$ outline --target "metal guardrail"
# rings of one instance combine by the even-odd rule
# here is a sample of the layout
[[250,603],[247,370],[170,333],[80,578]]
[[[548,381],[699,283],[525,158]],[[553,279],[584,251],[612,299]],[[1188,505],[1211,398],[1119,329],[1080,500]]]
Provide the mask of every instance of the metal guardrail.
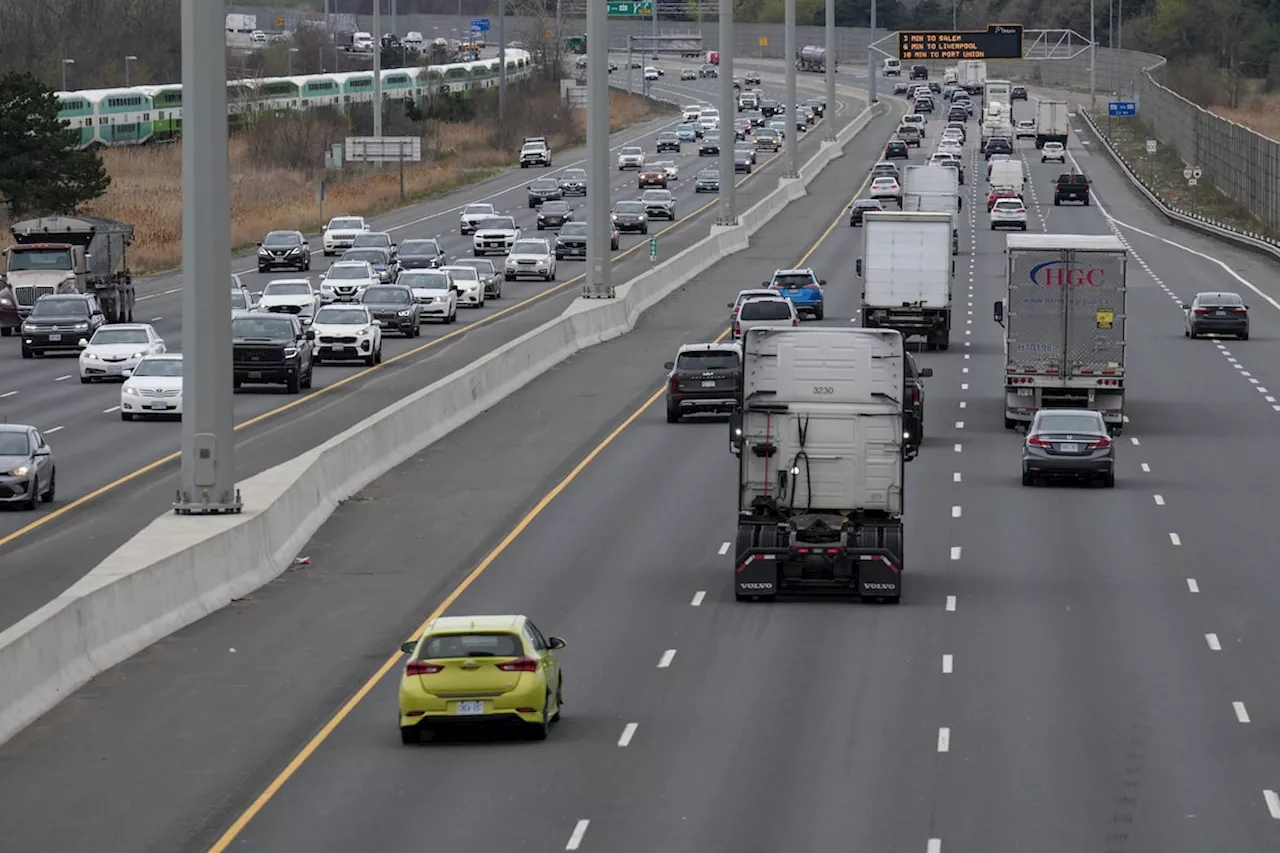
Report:
[[1170,205],[1146,184],[1137,171],[1100,130],[1091,117],[1083,108],[1079,112],[1093,135],[1121,169],[1129,180],[1156,209],[1170,221],[1253,250],[1267,253],[1280,260],[1280,241],[1263,235],[1244,231],[1222,222]]

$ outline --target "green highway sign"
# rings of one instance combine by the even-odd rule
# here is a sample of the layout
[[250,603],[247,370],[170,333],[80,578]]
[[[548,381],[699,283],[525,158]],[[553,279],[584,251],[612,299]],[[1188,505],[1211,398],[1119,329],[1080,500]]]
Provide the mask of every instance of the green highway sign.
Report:
[[652,0],[608,0],[608,14],[612,16],[649,16],[653,14]]
[[649,251],[650,261],[656,261],[658,256],[658,236],[652,236],[649,240]]

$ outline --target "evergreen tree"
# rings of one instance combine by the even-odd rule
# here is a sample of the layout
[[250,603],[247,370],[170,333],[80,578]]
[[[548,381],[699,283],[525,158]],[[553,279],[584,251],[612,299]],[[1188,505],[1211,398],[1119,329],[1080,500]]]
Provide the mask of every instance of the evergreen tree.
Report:
[[0,74],[0,199],[15,219],[27,216],[71,213],[81,203],[102,196],[111,181],[96,151],[74,149],[79,132],[65,126],[57,117],[59,106],[52,91],[29,73]]

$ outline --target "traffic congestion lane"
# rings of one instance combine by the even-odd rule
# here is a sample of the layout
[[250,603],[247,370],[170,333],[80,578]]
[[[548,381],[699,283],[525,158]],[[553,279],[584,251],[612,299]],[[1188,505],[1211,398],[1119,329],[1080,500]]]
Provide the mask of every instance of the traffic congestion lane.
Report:
[[[740,279],[756,280],[760,267],[794,261],[795,247],[810,241],[844,205],[897,122],[880,116],[848,147],[845,178],[819,183],[793,214],[764,226],[745,251],[729,258],[643,315],[636,331],[571,359],[348,501],[302,551],[312,562],[109,671],[0,749],[0,756],[16,769],[0,777],[0,818],[16,845],[40,849],[78,849],[91,842],[102,849],[203,849],[260,791],[333,711],[558,480],[580,463],[583,454],[617,425],[614,413],[632,410],[660,382],[661,364],[681,342],[718,333]],[[380,745],[397,740],[384,705],[377,705]],[[585,649],[594,640],[570,624],[564,634],[575,649]],[[572,663],[568,690],[588,688],[586,673]],[[53,820],[44,791],[58,788],[61,818]],[[125,820],[121,803],[151,802],[152,807]],[[390,521],[398,528],[394,543],[372,532]],[[316,613],[328,624],[343,624],[342,632],[314,631]],[[558,612],[542,620],[546,630],[563,630]],[[437,499],[423,512],[423,482]],[[209,742],[237,744],[235,749],[209,751]],[[532,580],[547,567],[522,567]],[[562,607],[586,593],[566,595]]]
[[[0,558],[0,624],[12,624],[62,591],[171,504],[180,436],[178,423],[120,422],[118,388],[81,386],[88,394],[77,397],[76,404],[85,417],[79,428],[61,414],[56,425],[67,425],[50,437],[59,466],[59,502],[43,506],[34,514],[16,510],[0,513],[0,545],[9,546]],[[316,389],[300,398],[278,393],[238,393],[235,397],[240,433],[237,467],[241,480],[297,454],[300,448],[314,446],[559,314],[576,295],[574,280],[567,278],[536,302],[489,308],[472,326],[450,332],[439,330],[433,340],[387,344],[384,363],[374,368],[323,366],[316,370]],[[668,252],[678,252],[702,237],[716,206],[713,196],[704,211],[679,220],[670,232]],[[742,178],[744,209],[772,190],[775,167]],[[614,267],[619,283],[639,274],[650,263],[645,252],[631,252]],[[113,491],[128,482],[131,499],[127,506],[111,505]]]

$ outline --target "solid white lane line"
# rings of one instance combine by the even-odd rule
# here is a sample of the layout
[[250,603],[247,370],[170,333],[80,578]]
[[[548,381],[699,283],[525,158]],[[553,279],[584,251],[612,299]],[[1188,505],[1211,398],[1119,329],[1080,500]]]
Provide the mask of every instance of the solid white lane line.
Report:
[[1171,543],[1175,546],[1181,546],[1181,541],[1179,535],[1170,531],[1169,536]]
[[179,292],[181,288],[174,288],[163,291],[164,294],[171,294]]
[[1280,820],[1280,798],[1275,791],[1269,790],[1264,790],[1264,797],[1270,814],[1273,819]]
[[58,425],[44,430],[45,434],[51,434],[55,433],[64,429],[66,427],[63,425]]
[[1221,651],[1221,646],[1220,641],[1216,633],[1207,633],[1205,636],[1206,641],[1210,649],[1214,651]]
[[705,591],[696,591],[690,605],[696,607],[701,605],[705,597],[706,593]]
[[1161,506],[1165,505],[1165,500],[1161,495],[1157,494],[1153,496],[1156,505]]
[[927,843],[926,853],[941,853],[942,845],[941,839],[935,838],[930,838]]
[[658,664],[658,668],[669,668],[677,652],[677,649],[668,649],[662,655]]
[[153,323],[158,322],[164,319],[163,317],[159,316],[158,317],[154,317],[149,320],[148,322]]
[[950,549],[950,559],[954,561],[960,559],[962,550],[960,546],[952,546]]
[[0,394],[0,399],[7,398],[18,394],[20,392],[16,391],[11,391]]
[[1191,593],[1199,593],[1198,582],[1193,578],[1188,578],[1187,581],[1188,588]]
[[721,545],[719,549],[718,554],[722,556],[726,554],[731,546],[730,542],[726,541]]
[[951,732],[949,727],[940,727],[938,731],[937,746],[938,753],[945,753],[949,752]]
[[1250,718],[1243,702],[1236,701],[1231,704],[1233,704],[1233,708],[1237,718],[1240,723],[1250,723]]
[[1143,472],[1150,472],[1150,467],[1148,463],[1142,463],[1141,468]]
[[945,674],[953,674],[953,655],[944,653],[942,661],[942,672]]
[[957,483],[962,482],[962,476],[960,472],[953,472],[953,482]]
[[957,600],[955,595],[947,595],[945,609],[949,612],[953,612],[956,610]]
[[639,723],[631,722],[626,724],[618,742],[618,747],[624,747],[628,746],[635,734]]
[[962,507],[958,505],[952,507],[951,513],[953,518],[960,518],[962,514]]
[[59,382],[67,380],[71,378],[71,374],[67,374],[62,376],[56,377],[54,381]]
[[586,819],[582,819],[577,822],[566,846],[565,850],[578,850],[589,825],[590,821]]
[[121,407],[119,405],[103,410],[103,413],[111,413],[119,410]]

